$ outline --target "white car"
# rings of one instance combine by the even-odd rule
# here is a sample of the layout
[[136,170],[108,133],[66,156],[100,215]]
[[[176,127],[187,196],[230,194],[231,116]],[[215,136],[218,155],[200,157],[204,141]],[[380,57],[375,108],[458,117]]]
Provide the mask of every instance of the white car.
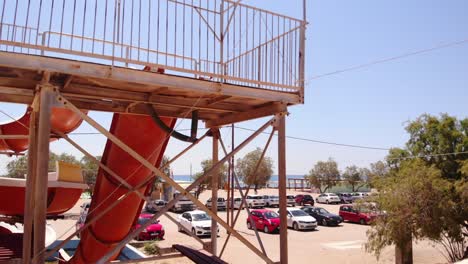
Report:
[[[291,227],[295,230],[313,230],[317,228],[317,223],[316,219],[308,214],[302,210],[298,208],[294,208],[288,207],[287,210],[287,227]],[[280,212],[278,211],[278,213],[282,213]]]
[[[225,211],[227,207],[226,205],[227,205],[225,198],[219,197],[217,199],[217,210],[220,211]],[[211,209],[211,206],[212,200],[213,199],[209,198],[206,203],[205,206]]]
[[[189,211],[182,214],[178,218],[179,223],[188,230],[190,230],[194,235],[199,236],[206,236],[211,235],[211,222],[212,224],[211,218],[208,214],[203,211],[199,210],[195,210],[193,211]],[[179,226],[179,232],[184,231]],[[219,225],[217,231],[219,234]]]
[[268,195],[264,195],[263,197],[265,204],[266,207],[279,207],[279,197],[277,196]]
[[[235,197],[234,199],[234,203],[233,205],[234,209],[240,210],[244,208],[241,208],[242,198],[238,197]],[[244,205],[245,207],[245,204]]]
[[341,200],[336,194],[332,193],[322,193],[316,198],[316,202],[319,203],[324,203],[328,204],[333,203],[337,203],[337,204],[341,202]]
[[248,195],[246,198],[246,205],[251,208],[261,208],[265,207],[265,202],[263,198],[263,196],[259,195]]
[[295,196],[293,195],[287,195],[287,205],[294,207],[295,207],[296,203],[295,200]]
[[152,200],[148,202],[147,202],[145,206],[145,210],[152,213],[156,212],[160,210],[164,207],[165,207],[166,203],[164,200]]

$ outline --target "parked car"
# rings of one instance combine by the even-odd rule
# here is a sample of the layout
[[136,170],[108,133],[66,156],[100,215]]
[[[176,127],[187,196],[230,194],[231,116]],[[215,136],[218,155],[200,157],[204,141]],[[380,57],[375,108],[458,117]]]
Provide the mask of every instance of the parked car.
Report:
[[[136,240],[160,240],[164,239],[165,231],[159,220],[155,220],[142,231],[139,234],[136,238]],[[148,223],[146,222],[150,221],[153,216],[152,214],[140,214],[136,224],[133,228],[133,229],[137,229],[138,228],[142,225]]]
[[157,199],[159,200],[152,200],[146,203],[145,208],[146,211],[149,212],[153,213],[157,212],[163,208],[167,203],[163,200]]
[[263,196],[259,195],[248,195],[246,198],[246,205],[251,208],[261,208],[265,207],[265,202],[263,198]]
[[[234,200],[233,208],[239,210],[243,209],[242,207],[241,209],[242,198],[238,197],[235,197]],[[244,205],[245,207],[245,204]]]
[[345,204],[352,203],[352,195],[349,193],[335,193],[340,199],[341,203]]
[[316,198],[316,202],[319,203],[326,203],[328,204],[333,203],[337,203],[337,204],[341,202],[340,198],[336,195],[333,193],[322,193]]
[[295,201],[295,196],[293,195],[287,195],[287,205],[289,205],[295,207],[296,202]]
[[[211,235],[211,218],[208,214],[203,211],[199,210],[193,210],[195,211],[190,211],[182,213],[178,218],[179,223],[188,230],[190,230],[194,235],[199,236],[206,236]],[[179,232],[184,231],[179,226]],[[219,225],[217,231],[219,234]]]
[[359,223],[365,225],[363,224],[368,224],[372,221],[377,217],[377,212],[368,207],[364,205],[362,205],[358,207],[354,205],[342,205],[339,210],[339,214],[343,219],[343,221],[346,221]]
[[[142,231],[139,234],[135,239],[138,240],[163,240],[165,233],[163,226],[159,222],[159,220],[156,220],[148,226]],[[131,228],[134,229],[139,228],[143,224],[150,220],[154,216],[151,214],[142,213],[139,217],[136,224]],[[87,212],[83,212],[80,216],[75,225],[76,230],[78,230],[84,226],[86,220]],[[76,237],[80,238],[80,233],[78,233]]]
[[[220,211],[225,211],[227,207],[225,198],[219,197],[217,199],[217,210]],[[213,199],[209,198],[206,203],[205,206],[211,209],[212,200]]]
[[[280,220],[279,215],[275,212],[270,210],[262,209],[256,209],[251,211],[251,219],[257,230],[262,230],[266,233],[271,233],[277,231],[279,231],[280,225]],[[253,227],[249,217],[248,217],[246,221],[247,227],[248,229],[252,229]]]
[[[184,196],[179,200],[175,204],[171,209],[173,212],[181,212],[190,211],[195,209],[195,205],[191,200]],[[177,192],[173,194],[173,198],[175,198],[182,194],[178,193],[180,192]]]
[[330,213],[326,209],[318,207],[306,206],[307,207],[302,207],[301,209],[316,219],[318,223],[324,226],[336,226],[343,222],[343,218],[338,215]]
[[[301,209],[288,207],[287,210],[287,227],[291,227],[295,230],[305,230],[307,229],[312,230],[316,229],[317,225],[317,222],[315,218],[309,215]],[[280,210],[278,213],[281,214]]]
[[369,195],[367,193],[361,192],[356,192],[351,194],[352,196],[351,195],[352,203],[353,203],[358,200],[360,200],[365,198]]
[[263,197],[265,204],[266,207],[279,207],[279,196],[265,195]]
[[314,204],[314,200],[312,196],[308,194],[300,194],[295,196],[295,203],[303,206],[307,204],[310,204],[312,207]]

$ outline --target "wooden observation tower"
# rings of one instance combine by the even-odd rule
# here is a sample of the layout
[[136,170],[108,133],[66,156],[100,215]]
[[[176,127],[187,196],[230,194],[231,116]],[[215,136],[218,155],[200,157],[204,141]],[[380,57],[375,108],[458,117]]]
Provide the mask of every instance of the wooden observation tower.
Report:
[[[232,0],[2,0],[0,4],[0,101],[31,105],[33,110],[27,134],[0,135],[0,139],[23,139],[27,136],[29,143],[29,168],[24,220],[23,263],[44,263],[44,259],[61,247],[49,251],[44,250],[44,228],[46,219],[47,187],[47,170],[50,136],[65,139],[85,155],[90,154],[64,134],[51,130],[49,117],[53,108],[65,108],[91,125],[149,170],[170,184],[212,217],[214,227],[217,223],[243,243],[266,263],[288,263],[286,214],[281,214],[280,241],[280,259],[274,261],[268,256],[258,235],[258,248],[234,229],[234,211],[225,219],[218,217],[215,202],[211,211],[189,193],[201,182],[197,180],[187,188],[181,187],[154,165],[87,115],[86,111],[101,111],[134,115],[149,115],[155,118],[190,118],[194,127],[198,120],[203,121],[213,140],[213,168],[200,179],[216,173],[222,163],[230,163],[234,155],[263,131],[272,129],[264,154],[275,132],[278,136],[278,160],[280,211],[286,211],[286,162],[285,123],[288,107],[304,103],[305,32],[307,23],[305,19],[305,0],[297,4],[303,5],[303,17],[299,19],[261,9]],[[240,144],[227,151],[219,135],[219,127],[226,125],[268,116],[272,118]],[[104,263],[133,238],[130,232],[127,236],[102,257],[99,263]],[[227,241],[220,247],[215,233],[208,248],[213,255],[222,257]],[[170,162],[177,159],[206,137],[193,134],[184,138],[192,144]],[[125,186],[129,184],[103,164],[99,167]],[[228,185],[231,199],[238,182],[237,177],[233,172]],[[145,196],[130,185],[127,192]],[[170,201],[168,206],[156,214],[155,218],[165,213],[171,205]],[[212,199],[216,200],[218,190],[216,186],[212,190]],[[213,177],[213,187],[217,185],[217,177]],[[99,213],[93,221],[99,221]]]

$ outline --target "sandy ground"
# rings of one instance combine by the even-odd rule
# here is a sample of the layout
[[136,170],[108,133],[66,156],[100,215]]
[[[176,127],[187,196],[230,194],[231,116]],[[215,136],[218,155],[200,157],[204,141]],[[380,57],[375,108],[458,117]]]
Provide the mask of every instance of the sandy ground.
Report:
[[[369,263],[394,263],[394,249],[389,247],[382,254],[379,261],[372,255],[365,252],[363,246],[366,240],[366,231],[370,227],[349,223],[344,223],[337,227],[327,227],[319,226],[317,231],[300,231],[288,230],[289,263],[336,263],[344,264],[358,263],[362,264]],[[232,237],[222,258],[229,263],[262,263],[261,259],[235,238]],[[160,219],[166,231],[165,240],[159,242],[159,247],[170,247],[174,244],[183,244],[198,249],[203,248],[196,240],[185,234],[177,231],[177,226],[164,216]],[[414,263],[428,264],[441,263],[447,263],[437,248],[425,240],[414,244]],[[274,261],[279,261],[279,234],[267,234],[259,232],[268,255]],[[57,231],[57,236],[63,238],[74,231],[76,220],[71,219],[50,221],[51,226]],[[235,228],[252,243],[258,246],[254,231],[246,229],[246,212],[242,211]],[[184,257],[171,260],[164,260],[156,263],[193,263]],[[218,250],[220,250],[227,236],[225,231],[222,227],[218,239]],[[338,213],[339,205],[315,204],[334,213]],[[79,205],[86,200],[81,200],[68,214],[74,215],[79,213]],[[259,194],[277,194],[277,190],[268,189],[259,191]],[[210,196],[210,192],[206,191],[201,194],[201,199],[204,203]],[[220,217],[226,219],[226,212],[219,212]],[[225,191],[220,191],[219,196],[226,197]],[[302,192],[289,191],[290,195]],[[170,213],[176,218],[178,214]],[[202,238],[207,242],[210,238]]]

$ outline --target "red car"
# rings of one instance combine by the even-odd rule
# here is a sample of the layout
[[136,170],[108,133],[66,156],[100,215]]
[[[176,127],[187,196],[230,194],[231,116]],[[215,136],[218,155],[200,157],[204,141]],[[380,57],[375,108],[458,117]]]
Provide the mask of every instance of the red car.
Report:
[[303,206],[307,204],[311,204],[309,205],[314,206],[314,200],[312,196],[308,194],[300,194],[295,196],[295,200],[296,204],[302,205]]
[[[163,227],[160,223],[159,225],[159,220],[156,220],[155,222],[150,225],[144,230],[135,238],[138,240],[155,240],[153,239],[161,240],[164,238],[165,232]],[[150,214],[140,214],[137,223],[132,229],[132,230],[137,228],[141,226],[143,224],[150,220],[150,218],[154,215]],[[84,226],[86,218],[87,212],[83,212],[80,216],[75,226],[77,230]],[[78,233],[76,237],[80,238],[80,233]]]
[[[142,231],[140,233],[136,238],[138,240],[163,240],[165,233],[163,226],[159,223],[159,220],[156,220],[148,226]],[[150,219],[153,215],[151,214],[140,214],[137,223],[134,227],[134,229],[138,228],[142,225],[149,221]]]
[[352,205],[342,205],[339,210],[339,214],[343,219],[343,221],[347,221],[359,223],[365,225],[363,224],[368,224],[377,217],[377,213],[374,211],[370,209],[363,206],[358,208]]
[[[280,219],[278,214],[275,212],[270,210],[262,209],[251,210],[251,217],[255,225],[257,230],[262,230],[266,233],[269,233],[274,232],[279,230],[280,223]],[[253,227],[251,222],[248,217],[246,221],[246,222],[248,229],[252,229]]]

